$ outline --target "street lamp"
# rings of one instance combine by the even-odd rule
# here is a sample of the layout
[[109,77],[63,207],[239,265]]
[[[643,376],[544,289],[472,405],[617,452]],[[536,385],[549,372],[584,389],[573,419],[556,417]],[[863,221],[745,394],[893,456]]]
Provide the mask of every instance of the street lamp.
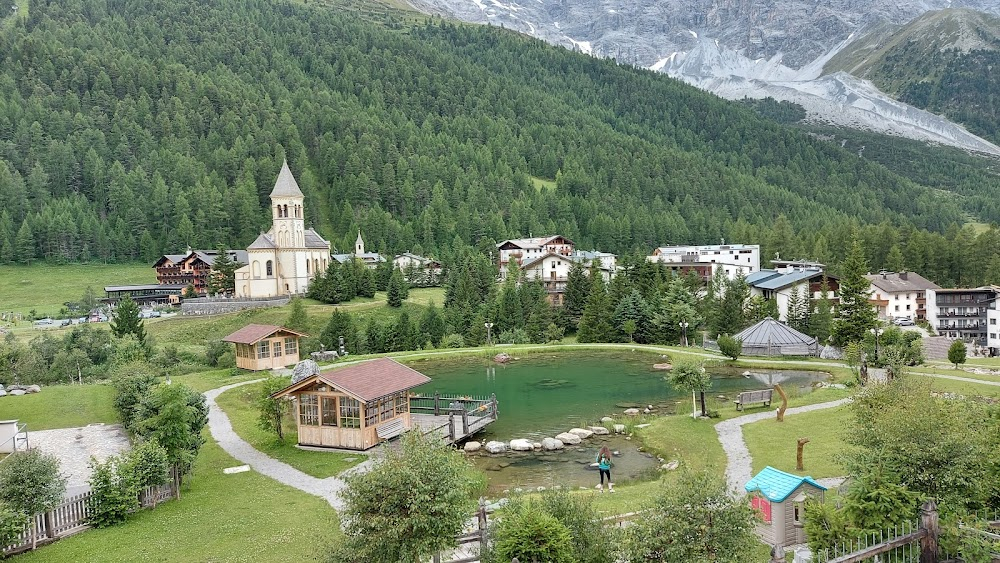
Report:
[[484,325],[487,330],[487,346],[490,347],[492,346],[491,335],[491,330],[494,325],[494,323],[490,322],[486,322]]
[[874,335],[875,349],[874,347],[875,362],[876,366],[880,365],[878,357],[879,355],[879,341],[880,327],[877,322],[876,325],[873,329],[871,329]]
[[682,346],[687,347],[688,343],[686,333],[687,328],[690,324],[686,321],[682,321],[678,324],[682,329],[682,335],[683,333],[682,342]]

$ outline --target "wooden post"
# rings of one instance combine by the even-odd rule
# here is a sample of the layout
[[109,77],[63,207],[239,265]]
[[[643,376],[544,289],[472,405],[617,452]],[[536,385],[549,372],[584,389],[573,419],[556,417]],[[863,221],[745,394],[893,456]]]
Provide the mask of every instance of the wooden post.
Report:
[[810,441],[808,437],[804,438],[799,438],[797,442],[796,466],[796,470],[800,471],[804,470],[803,461],[803,449],[804,445]]
[[484,500],[480,497],[479,504],[479,509],[477,512],[480,540],[480,553],[484,553],[486,551],[487,537],[487,520],[486,505]]
[[449,437],[450,441],[455,442],[455,426],[454,413],[450,411],[449,416]]
[[463,436],[468,434],[469,432],[468,416],[468,412],[464,407],[461,412],[462,418],[463,432]]
[[492,406],[492,416],[493,420],[496,420],[498,415],[498,407],[497,403],[496,394],[492,392],[491,396]]
[[52,539],[56,539],[55,528],[54,516],[53,511],[47,511],[44,516],[46,532],[46,537]]
[[440,415],[440,410],[439,406],[440,396],[439,392],[436,391],[434,397],[434,413],[435,417]]
[[940,530],[938,515],[936,504],[933,500],[928,500],[921,506],[921,514],[919,528],[927,533],[920,539],[920,563],[938,563],[938,551],[939,547],[938,542]]
[[782,405],[778,408],[777,413],[777,422],[783,422],[783,418],[788,404],[787,396],[781,387],[780,384],[776,384],[774,387],[777,392],[782,400]]

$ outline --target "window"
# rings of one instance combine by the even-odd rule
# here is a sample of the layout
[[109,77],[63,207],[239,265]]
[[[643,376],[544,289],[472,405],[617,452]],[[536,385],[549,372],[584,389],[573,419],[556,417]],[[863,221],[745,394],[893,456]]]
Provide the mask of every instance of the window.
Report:
[[802,502],[793,502],[793,523],[798,526],[802,526],[803,522],[804,507]]
[[906,310],[909,311],[911,310],[911,305],[909,304],[906,305]]
[[265,359],[270,357],[269,341],[266,340],[259,343],[257,353],[257,359]]
[[395,412],[394,407],[395,405],[393,397],[387,397],[380,401],[379,406],[379,421],[385,421],[395,417]]
[[360,404],[357,400],[345,397],[339,399],[340,415],[340,422],[342,427],[347,428],[360,428]]
[[758,495],[754,495],[752,498],[751,503],[752,508],[758,511],[765,523],[771,523],[771,506],[768,500]]
[[365,411],[365,423],[366,427],[370,427],[375,425],[378,421],[378,403],[376,402],[366,404]]
[[996,325],[997,323],[997,319],[995,318],[990,318],[989,321],[990,321],[989,324],[992,325]]
[[265,268],[266,272],[265,276],[269,277],[273,276],[273,263],[270,259],[266,263]]
[[405,393],[401,393],[396,395],[395,400],[395,411],[396,415],[402,414],[408,411],[408,398]]
[[895,305],[894,307],[897,312],[900,310],[899,305]]
[[337,426],[337,420],[336,397],[325,397],[321,397],[321,404],[322,426]]
[[282,347],[280,341],[279,342],[275,342],[273,348],[273,357],[277,358],[282,356]]
[[293,355],[297,354],[297,342],[296,338],[292,337],[286,337],[284,340],[284,349],[285,355]]
[[299,408],[300,424],[308,426],[319,426],[319,405],[318,396],[313,394],[302,394],[299,398]]

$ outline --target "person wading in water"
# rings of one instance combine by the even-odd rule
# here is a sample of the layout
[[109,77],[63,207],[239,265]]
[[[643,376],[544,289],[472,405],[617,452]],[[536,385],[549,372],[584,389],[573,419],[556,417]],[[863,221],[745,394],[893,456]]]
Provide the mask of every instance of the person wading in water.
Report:
[[614,493],[613,485],[610,472],[612,465],[612,453],[607,446],[603,446],[600,450],[596,459],[600,475],[600,483],[597,488],[603,493],[604,491],[603,486],[605,477],[607,478],[608,484],[608,491]]

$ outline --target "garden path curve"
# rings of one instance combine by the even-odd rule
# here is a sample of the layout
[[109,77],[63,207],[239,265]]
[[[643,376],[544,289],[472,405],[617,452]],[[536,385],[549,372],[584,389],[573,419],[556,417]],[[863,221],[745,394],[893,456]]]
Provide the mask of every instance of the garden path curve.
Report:
[[[752,459],[743,437],[742,426],[751,423],[775,417],[774,411],[767,411],[745,415],[723,421],[714,426],[727,457],[726,474],[727,485],[732,493],[743,494],[743,486],[752,478]],[[789,415],[817,410],[834,408],[850,402],[850,398],[786,409],[785,415]]]
[[[341,510],[344,506],[340,494],[347,485],[340,475],[322,479],[311,476],[285,463],[275,459],[257,450],[237,435],[224,411],[214,401],[221,393],[234,388],[259,382],[264,379],[257,379],[233,384],[210,390],[204,393],[209,410],[208,425],[212,436],[224,451],[239,461],[248,465],[256,471],[281,483],[324,499],[336,510]],[[369,460],[347,471],[365,470],[371,462]]]

